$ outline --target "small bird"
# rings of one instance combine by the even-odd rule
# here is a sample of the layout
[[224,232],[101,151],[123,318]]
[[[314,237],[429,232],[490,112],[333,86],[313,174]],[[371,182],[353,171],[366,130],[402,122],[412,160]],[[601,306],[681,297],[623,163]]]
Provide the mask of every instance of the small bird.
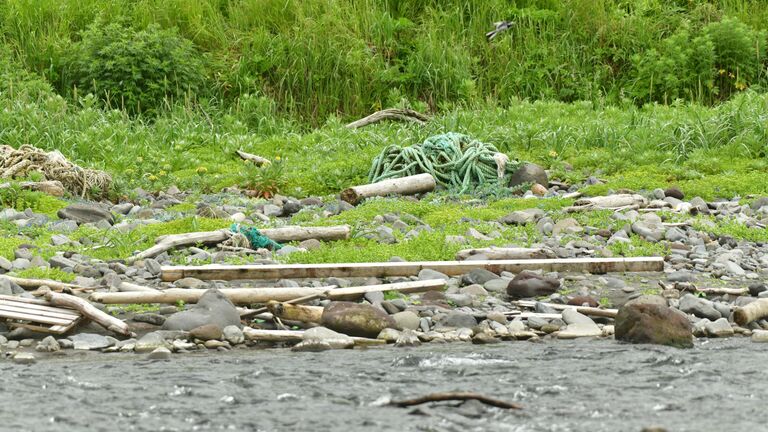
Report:
[[514,24],[514,22],[506,21],[500,21],[494,23],[495,29],[485,34],[489,41],[494,39],[497,35],[511,28]]

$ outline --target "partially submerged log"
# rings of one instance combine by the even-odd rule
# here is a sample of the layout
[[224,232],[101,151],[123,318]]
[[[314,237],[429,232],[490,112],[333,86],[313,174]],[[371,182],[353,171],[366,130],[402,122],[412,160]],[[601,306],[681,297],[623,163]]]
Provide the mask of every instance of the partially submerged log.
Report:
[[297,321],[315,323],[320,323],[322,314],[324,308],[319,306],[310,306],[287,303],[283,303],[274,301],[271,301],[267,303],[268,310],[276,317],[285,320]]
[[[243,332],[246,339],[253,341],[278,342],[301,342],[303,339],[304,331],[298,330],[272,330],[256,329],[249,327],[244,327]],[[383,345],[387,342],[383,340],[358,337],[352,337],[352,339],[355,343],[356,346],[362,346]]]
[[351,187],[341,192],[341,199],[351,204],[355,205],[366,198],[390,195],[411,195],[433,191],[436,186],[436,182],[433,176],[427,173],[404,177],[385,180],[370,184]]
[[66,294],[58,293],[48,290],[44,295],[45,299],[52,305],[74,309],[80,312],[81,314],[109,330],[122,335],[132,337],[136,335],[130,331],[126,323],[101,311],[86,301],[76,296]]
[[370,115],[346,125],[347,128],[352,129],[356,129],[385,120],[392,120],[412,122],[421,125],[425,124],[430,119],[427,116],[416,111],[408,109],[401,109],[389,108],[374,113]]
[[62,197],[66,191],[62,183],[54,180],[55,181],[46,181],[34,182],[28,181],[16,183],[10,183],[8,182],[0,184],[0,189],[5,189],[13,187],[15,185],[24,190],[28,190],[42,192],[55,197]]
[[768,317],[768,299],[758,299],[744,306],[735,308],[734,313],[734,321],[741,326],[744,326],[751,322]]
[[483,255],[489,260],[525,259],[536,259],[551,258],[554,254],[550,251],[539,248],[501,248],[493,247],[460,250],[456,255],[456,260],[466,260],[472,256],[477,255]]
[[439,393],[433,393],[417,398],[393,401],[388,404],[400,407],[408,407],[431,402],[446,401],[457,401],[476,400],[484,404],[506,409],[522,409],[521,405],[514,403],[500,400],[476,393],[464,392],[443,392]]
[[[221,243],[231,237],[232,233],[228,228],[215,231],[179,234],[162,236],[157,239],[157,244],[127,259],[128,262],[134,262],[141,259],[152,258],[162,253],[179,247],[200,244],[208,245]],[[327,241],[347,239],[350,233],[350,228],[346,225],[340,226],[318,227],[288,227],[260,229],[261,234],[277,242],[301,241],[311,239],[316,239],[322,241]]]
[[236,153],[241,159],[249,161],[253,163],[258,166],[267,164],[271,164],[271,161],[267,159],[260,156],[241,151],[242,150],[237,150]]
[[268,265],[218,265],[192,266],[162,266],[161,280],[170,282],[189,277],[205,280],[274,279],[345,277],[388,277],[417,275],[422,269],[432,269],[450,276],[462,275],[474,269],[485,269],[498,274],[504,271],[515,273],[525,270],[539,269],[550,272],[589,272],[595,274],[602,274],[610,272],[658,272],[663,270],[664,262],[663,257],[631,257],[627,258],[577,258],[555,259],[505,260],[396,262],[352,263]]

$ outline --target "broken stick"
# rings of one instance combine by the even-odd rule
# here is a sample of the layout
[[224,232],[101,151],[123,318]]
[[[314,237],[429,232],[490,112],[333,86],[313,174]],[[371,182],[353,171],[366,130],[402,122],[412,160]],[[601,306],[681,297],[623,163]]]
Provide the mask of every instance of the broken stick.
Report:
[[109,330],[119,334],[131,337],[136,336],[130,330],[126,323],[101,311],[86,301],[76,296],[54,292],[48,289],[44,294],[45,299],[51,304],[55,306],[65,307],[77,310],[86,317],[99,324]]
[[46,286],[55,291],[65,291],[69,290],[74,291],[86,291],[96,289],[78,285],[47,279],[34,279],[22,278],[6,275],[2,275],[0,278],[5,278],[25,289],[35,289]]
[[427,173],[381,181],[376,183],[351,187],[341,192],[341,199],[353,205],[355,205],[364,199],[377,196],[384,196],[392,194],[399,195],[411,195],[433,191],[436,186],[436,182],[433,176]]
[[407,407],[432,402],[460,400],[458,401],[476,400],[484,404],[506,409],[522,409],[521,405],[489,397],[481,394],[468,392],[442,392],[440,393],[432,393],[421,397],[396,401],[392,401],[388,404],[400,407]]
[[272,163],[269,160],[260,156],[244,152],[240,150],[237,150],[236,153],[241,159],[249,161],[253,163],[258,166]]

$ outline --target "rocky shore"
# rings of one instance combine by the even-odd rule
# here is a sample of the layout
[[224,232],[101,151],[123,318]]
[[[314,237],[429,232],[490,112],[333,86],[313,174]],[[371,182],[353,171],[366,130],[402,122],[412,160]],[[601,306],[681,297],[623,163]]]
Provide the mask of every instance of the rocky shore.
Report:
[[[312,239],[289,244],[275,251],[242,247],[192,246],[133,261],[95,259],[85,252],[105,246],[93,241],[93,236],[75,237],[86,228],[105,233],[103,242],[130,241],[135,229],[192,215],[246,225],[285,226],[297,215],[310,224],[355,208],[343,201],[314,198],[296,199],[278,196],[268,201],[248,199],[235,191],[198,197],[195,205],[182,211],[170,210],[183,204],[188,195],[174,189],[158,195],[142,194],[140,203],[74,203],[58,212],[57,218],[8,208],[0,211],[0,221],[17,229],[21,239],[31,231],[52,233],[44,249],[31,238],[15,247],[12,260],[0,257],[0,273],[14,275],[32,268],[53,269],[71,275],[71,284],[85,289],[75,294],[87,299],[90,293],[126,291],[139,287],[161,290],[172,288],[208,290],[197,304],[156,305],[94,305],[129,324],[136,338],[119,338],[95,324],[82,325],[66,335],[56,336],[14,327],[11,321],[0,325],[0,349],[5,357],[22,364],[75,351],[133,352],[152,359],[170,359],[176,354],[214,350],[221,351],[288,345],[298,352],[358,346],[353,336],[403,347],[427,343],[464,343],[485,344],[512,341],[544,342],[585,337],[612,338],[631,343],[655,343],[683,347],[693,346],[695,338],[751,337],[754,342],[768,341],[768,320],[762,318],[736,325],[733,312],[768,295],[765,283],[768,245],[759,241],[768,221],[768,198],[759,198],[746,205],[738,200],[707,202],[697,197],[686,201],[682,191],[661,189],[633,195],[640,205],[611,209],[594,206],[580,210],[535,208],[535,203],[573,193],[554,185],[540,198],[527,193],[533,208],[514,211],[492,222],[464,219],[465,234],[444,236],[446,243],[468,246],[477,241],[499,247],[532,249],[549,258],[611,257],[616,249],[632,252],[639,242],[661,246],[666,253],[663,272],[614,274],[546,273],[533,269],[515,274],[477,269],[455,277],[427,269],[412,277],[293,279],[250,281],[209,281],[186,277],[171,283],[160,280],[163,265],[218,263],[279,263],[290,255],[308,253],[322,246],[320,241]],[[306,304],[323,308],[319,322],[281,322],[263,314],[241,321],[242,312],[218,290],[239,287],[349,287],[434,279],[445,280],[445,290],[411,294],[372,292],[356,303],[316,299]],[[437,229],[414,215],[393,208],[391,212],[378,214],[354,227],[353,235],[386,244],[409,241]],[[539,241],[508,244],[503,239],[505,231],[519,226],[531,227]],[[0,275],[0,295],[34,298],[30,289]],[[293,340],[276,341],[262,338],[255,330],[298,330]],[[718,233],[717,227],[723,223],[736,224],[744,235],[734,236]],[[580,307],[616,311],[613,316],[587,316]],[[489,259],[482,251],[461,258],[472,260]]]

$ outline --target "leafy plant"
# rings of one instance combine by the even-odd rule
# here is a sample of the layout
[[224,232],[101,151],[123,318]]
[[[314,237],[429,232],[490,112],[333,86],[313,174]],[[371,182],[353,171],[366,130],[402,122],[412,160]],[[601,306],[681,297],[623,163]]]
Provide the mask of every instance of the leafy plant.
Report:
[[252,192],[255,197],[270,198],[277,194],[286,186],[287,182],[284,170],[283,160],[278,155],[272,163],[268,163],[258,166],[250,161],[246,160],[244,164],[246,168],[244,171],[244,187]]

